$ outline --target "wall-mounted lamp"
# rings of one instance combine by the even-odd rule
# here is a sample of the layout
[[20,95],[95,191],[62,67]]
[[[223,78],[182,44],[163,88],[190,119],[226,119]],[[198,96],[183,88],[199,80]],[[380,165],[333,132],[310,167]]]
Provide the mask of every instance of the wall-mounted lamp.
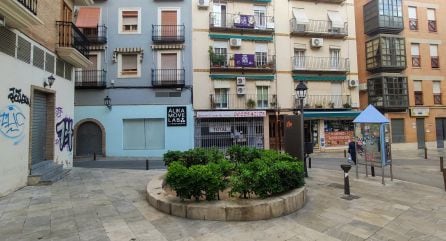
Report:
[[45,89],[48,85],[50,89],[54,83],[55,79],[53,75],[52,75],[48,77],[46,81],[44,81],[43,85],[44,87]]
[[107,95],[104,99],[104,105],[110,110],[112,109],[111,98]]

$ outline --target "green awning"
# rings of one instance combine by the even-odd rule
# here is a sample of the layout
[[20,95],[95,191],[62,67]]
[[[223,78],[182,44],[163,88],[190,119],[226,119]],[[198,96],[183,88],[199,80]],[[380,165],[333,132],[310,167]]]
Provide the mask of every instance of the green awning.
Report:
[[337,81],[344,81],[348,78],[347,77],[346,75],[300,75],[294,74],[293,76],[293,80],[296,81]]
[[212,74],[208,76],[213,80],[236,80],[237,77],[244,77],[249,80],[270,80],[270,81],[274,80],[274,75],[242,75],[224,74]]
[[238,38],[243,40],[254,41],[266,41],[270,42],[273,41],[273,37],[259,36],[240,35],[224,34],[209,34],[209,37],[212,39],[223,39]]
[[271,2],[271,0],[254,0],[254,2],[259,2],[264,3]]
[[359,111],[326,111],[314,112],[304,111],[304,118],[318,119],[335,118],[344,118],[353,119],[357,117],[361,112]]

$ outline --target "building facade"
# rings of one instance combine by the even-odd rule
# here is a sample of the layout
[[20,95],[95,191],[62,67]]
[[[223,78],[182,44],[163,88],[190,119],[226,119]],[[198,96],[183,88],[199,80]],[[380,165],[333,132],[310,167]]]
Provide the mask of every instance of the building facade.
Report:
[[305,81],[309,89],[305,104],[307,130],[306,141],[311,142],[318,148],[324,149],[328,147],[344,146],[352,133],[352,128],[345,130],[342,126],[346,123],[350,123],[355,115],[351,110],[359,106],[357,82],[355,29],[353,1],[290,1],[282,2],[272,0],[268,1],[235,1],[193,2],[193,52],[195,128],[195,145],[199,147],[216,146],[223,149],[234,144],[265,148],[281,149],[283,140],[283,115],[294,115],[297,108],[294,90],[299,80]]
[[193,147],[193,118],[191,90],[192,81],[191,64],[192,60],[191,35],[191,5],[185,1],[146,1],[142,0],[128,1],[101,1],[93,6],[77,8],[76,24],[81,30],[92,38],[96,44],[91,46],[89,59],[94,63],[86,68],[76,70],[75,115],[75,157],[81,157],[99,155],[113,157],[160,157],[168,150],[185,150]]
[[441,42],[446,39],[441,33],[446,30],[441,24],[443,16],[441,14],[446,6],[444,1],[363,1],[357,6],[358,58],[360,69],[360,79],[364,81],[361,90],[361,105],[372,104],[379,108],[390,119],[392,136],[393,148],[423,148],[427,146],[434,148],[443,148],[445,136],[444,120],[446,114],[442,97],[444,86],[445,67],[439,59],[446,53]]
[[[73,75],[73,68],[87,66],[90,62],[85,56],[88,43],[84,35],[78,33],[76,28],[72,24],[71,14],[74,4],[72,0],[54,0],[28,1],[6,0],[0,2],[0,69],[1,75],[0,124],[0,150],[2,154],[0,160],[0,197],[20,187],[41,182],[52,182],[62,177],[64,173],[63,169],[72,167],[73,153],[74,84]],[[91,1],[75,1],[79,4],[86,5]]]

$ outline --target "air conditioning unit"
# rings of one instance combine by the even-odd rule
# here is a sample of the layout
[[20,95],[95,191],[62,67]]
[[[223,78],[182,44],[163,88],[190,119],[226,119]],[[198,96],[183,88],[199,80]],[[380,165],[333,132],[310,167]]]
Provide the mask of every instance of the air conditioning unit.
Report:
[[208,8],[209,6],[209,0],[197,0],[198,2],[198,8]]
[[241,45],[242,40],[239,38],[230,38],[230,46],[233,47],[240,47]]
[[4,27],[6,25],[6,21],[4,16],[0,15],[0,26]]
[[323,46],[323,38],[311,38],[311,47],[314,47],[318,48]]
[[349,87],[358,87],[359,85],[359,81],[354,79],[350,80],[349,79],[348,85],[349,83]]
[[246,91],[245,87],[243,86],[238,86],[236,92],[237,90],[237,95],[245,95]]
[[246,77],[237,77],[236,82],[237,86],[244,86],[246,82]]

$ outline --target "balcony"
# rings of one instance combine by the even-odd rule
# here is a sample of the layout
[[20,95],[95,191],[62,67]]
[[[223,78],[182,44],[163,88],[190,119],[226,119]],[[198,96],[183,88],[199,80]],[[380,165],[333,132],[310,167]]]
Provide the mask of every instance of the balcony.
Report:
[[104,70],[77,70],[79,71],[75,71],[75,87],[79,89],[102,89],[106,87],[106,71]]
[[[308,95],[304,100],[304,108],[307,109],[351,109],[352,103],[350,95]],[[298,99],[293,98],[294,102],[294,108],[300,108],[300,104]]]
[[380,110],[390,112],[394,111],[398,112],[407,110],[409,103],[408,99],[407,82],[407,77],[399,74],[379,74],[372,77],[367,81],[368,99],[369,104],[373,105]]
[[349,59],[347,58],[320,57],[307,56],[296,56],[292,58],[292,67],[293,71],[298,72],[330,72],[345,73],[349,71],[350,66]]
[[437,21],[435,20],[428,20],[428,28],[429,32],[437,32]]
[[229,72],[233,71],[252,72],[262,72],[271,73],[275,71],[275,55],[271,55],[261,54],[218,54],[210,53],[210,68],[211,72]]
[[79,6],[89,6],[94,4],[94,0],[74,0],[74,5]]
[[419,19],[415,19],[411,18],[409,20],[409,29],[412,31],[417,31],[419,29],[418,20]]
[[376,37],[366,42],[366,67],[368,71],[373,72],[400,72],[406,69],[406,58],[405,39],[397,35],[380,34]]
[[20,29],[23,29],[31,27],[35,25],[42,25],[43,23],[37,16],[37,12],[38,0],[0,0],[0,15],[3,15],[5,17],[6,23],[9,26]]
[[402,0],[389,1],[383,0],[373,0],[363,6],[364,20],[364,30],[367,35],[371,36],[380,33],[397,34],[401,32],[404,28],[402,10]]
[[86,56],[90,53],[88,48],[90,43],[85,35],[71,22],[67,22],[57,21],[58,37],[58,43],[56,49],[57,54],[64,60],[72,65],[77,68],[85,68],[92,64]]
[[151,72],[152,80],[152,85],[153,87],[162,88],[180,88],[185,86],[185,69],[152,69],[152,74]]
[[298,24],[295,18],[290,20],[291,31],[291,35],[296,36],[309,36],[316,37],[339,38],[343,38],[348,36],[348,24],[346,21],[343,28],[332,28],[332,21],[318,20],[309,20],[309,24]]
[[275,95],[266,95],[262,96],[255,94],[246,94],[242,95],[232,94],[221,95],[215,94],[210,94],[210,103],[211,109],[235,109],[233,110],[242,109],[269,109],[276,108],[277,99]]
[[317,1],[313,0],[300,0],[302,1],[317,2],[329,3],[333,3],[340,4],[345,2],[345,0],[315,0]]
[[152,25],[152,41],[155,43],[183,43],[185,40],[185,26],[183,25]]
[[210,31],[219,32],[230,32],[243,33],[272,34],[274,31],[274,18],[270,16],[256,15],[240,14],[220,13],[214,12],[209,13],[209,27]]
[[79,28],[80,32],[81,31],[91,44],[103,44],[107,43],[107,27],[104,25],[98,25],[97,27],[93,28],[86,28],[88,27]]

